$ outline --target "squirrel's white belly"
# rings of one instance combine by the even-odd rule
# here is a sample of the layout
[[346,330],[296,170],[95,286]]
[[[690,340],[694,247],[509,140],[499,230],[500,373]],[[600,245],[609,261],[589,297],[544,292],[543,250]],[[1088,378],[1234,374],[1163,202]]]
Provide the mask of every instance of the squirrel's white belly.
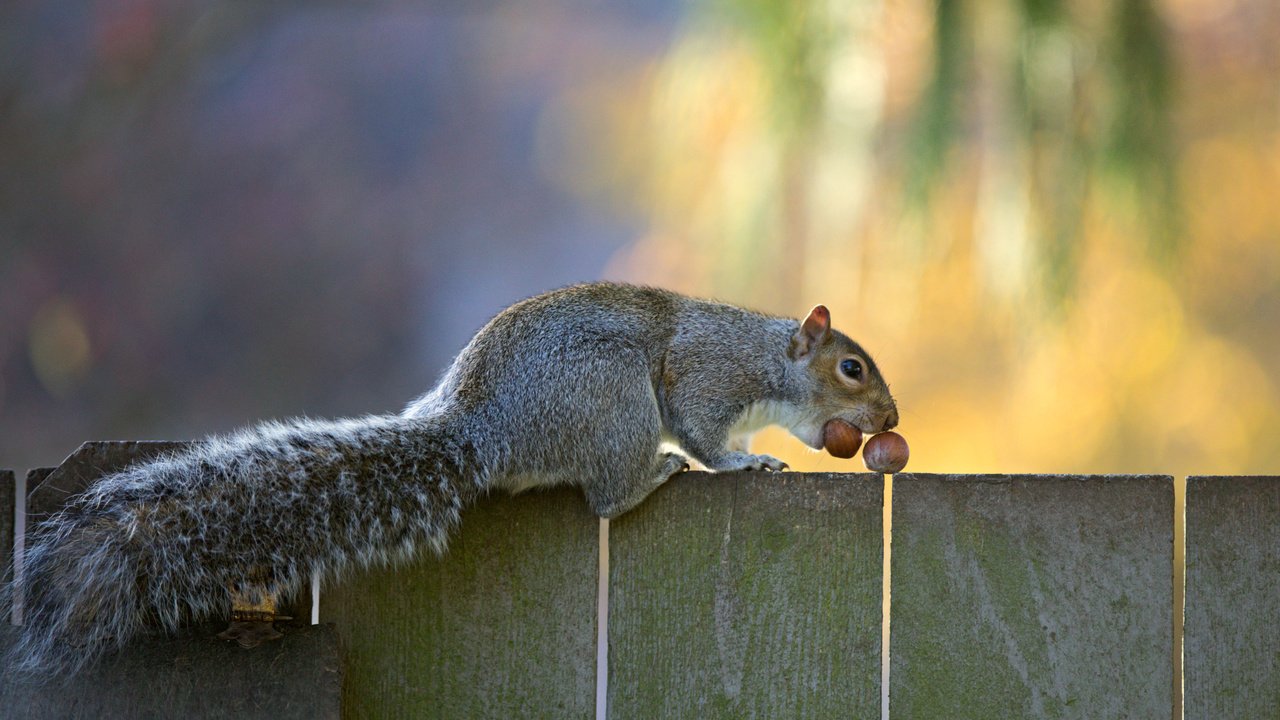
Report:
[[495,486],[503,489],[512,494],[518,494],[536,487],[545,488],[568,483],[570,479],[564,475],[558,474],[528,473],[519,473],[517,474],[508,474],[496,479]]
[[799,423],[800,417],[796,407],[790,404],[774,400],[764,400],[751,403],[735,421],[729,430],[729,437],[748,436],[767,426],[775,424],[790,429]]

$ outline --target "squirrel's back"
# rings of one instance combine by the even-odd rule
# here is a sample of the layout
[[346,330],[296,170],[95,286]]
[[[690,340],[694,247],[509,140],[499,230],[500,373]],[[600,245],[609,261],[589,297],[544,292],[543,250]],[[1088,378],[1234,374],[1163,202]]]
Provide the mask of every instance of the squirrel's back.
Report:
[[487,322],[458,355],[434,389],[410,403],[404,414],[421,417],[459,406],[470,409],[499,395],[520,395],[532,386],[540,369],[563,365],[567,355],[581,348],[628,348],[642,354],[656,384],[667,352],[687,336],[686,343],[704,339],[697,335],[716,336],[716,342],[705,342],[710,351],[726,352],[732,349],[763,355],[792,333],[798,325],[794,320],[773,317],[727,304],[685,296],[665,289],[603,281],[575,285],[553,290],[515,303]]

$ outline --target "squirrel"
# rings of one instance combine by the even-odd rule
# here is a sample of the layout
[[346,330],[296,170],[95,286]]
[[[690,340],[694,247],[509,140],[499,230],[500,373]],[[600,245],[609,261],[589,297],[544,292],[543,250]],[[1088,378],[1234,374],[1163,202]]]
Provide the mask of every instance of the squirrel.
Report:
[[780,424],[812,449],[823,448],[823,424],[838,417],[869,434],[897,425],[896,403],[870,354],[830,325],[830,312],[820,304],[801,322],[655,288],[600,282],[562,288],[518,302],[489,320],[460,352],[435,386],[399,413],[333,421],[306,419],[261,424],[104,477],[35,529],[25,556],[25,624],[9,658],[10,669],[21,673],[76,672],[154,624],[173,632],[183,623],[227,612],[232,590],[250,586],[265,596],[295,591],[316,574],[329,581],[350,569],[408,559],[425,547],[441,554],[465,507],[486,493],[563,485],[579,485],[592,511],[604,519],[625,513],[689,464],[684,455],[662,449],[672,443],[713,471],[783,470],[785,462],[747,451],[749,434],[767,425]]

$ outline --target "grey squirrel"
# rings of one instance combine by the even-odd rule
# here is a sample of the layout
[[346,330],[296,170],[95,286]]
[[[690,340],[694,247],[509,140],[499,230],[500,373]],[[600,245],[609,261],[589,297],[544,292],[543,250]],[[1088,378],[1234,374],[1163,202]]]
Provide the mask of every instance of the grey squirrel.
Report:
[[713,471],[784,469],[778,458],[748,453],[743,437],[769,424],[779,424],[815,450],[823,448],[823,423],[838,417],[869,433],[891,429],[898,421],[896,405],[874,361],[859,345],[831,327],[828,310],[818,305],[802,323],[653,288],[593,282],[560,289],[516,303],[489,321],[461,351],[435,387],[398,414],[332,421],[305,419],[265,424],[195,445],[192,449],[104,477],[33,531],[25,558],[25,624],[8,663],[15,672],[74,671],[116,648],[148,624],[174,630],[183,622],[228,612],[231,588],[274,594],[295,591],[315,573],[330,580],[345,570],[408,558],[425,545],[440,554],[467,504],[491,491],[578,484],[595,514],[608,518],[627,512],[688,464],[685,456],[660,449],[663,441],[675,444]]

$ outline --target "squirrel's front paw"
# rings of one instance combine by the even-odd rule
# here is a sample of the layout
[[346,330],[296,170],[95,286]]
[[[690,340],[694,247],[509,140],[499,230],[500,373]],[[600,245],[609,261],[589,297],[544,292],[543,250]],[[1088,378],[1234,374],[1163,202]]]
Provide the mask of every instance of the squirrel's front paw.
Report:
[[668,452],[660,455],[659,462],[661,468],[658,474],[658,483],[664,482],[672,476],[691,469],[687,458],[677,453]]
[[722,467],[715,468],[719,471],[752,470],[765,470],[779,472],[788,467],[787,463],[768,455],[756,455],[744,453],[731,453]]

